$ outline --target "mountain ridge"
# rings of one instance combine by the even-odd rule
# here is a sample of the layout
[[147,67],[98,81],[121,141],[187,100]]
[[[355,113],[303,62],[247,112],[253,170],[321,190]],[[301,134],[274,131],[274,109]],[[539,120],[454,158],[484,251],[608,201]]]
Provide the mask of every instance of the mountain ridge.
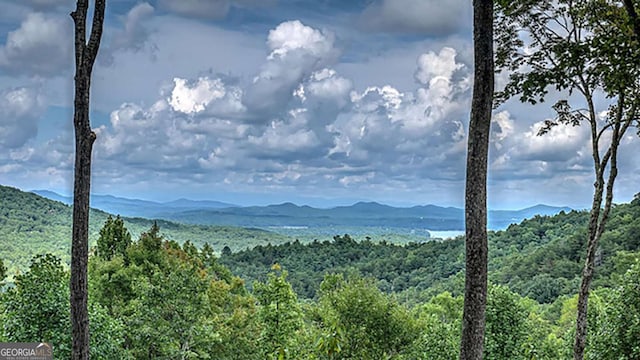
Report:
[[[166,212],[168,208],[173,212],[200,209],[214,209],[231,207],[235,207],[238,205],[212,200],[193,200],[182,198],[166,202],[160,202],[131,198],[119,197],[108,194],[104,194],[98,195],[91,195],[91,207],[97,209],[110,213],[124,216],[150,218],[159,217],[156,215]],[[64,196],[48,190],[31,190],[31,192],[49,199],[61,202],[68,205],[72,205],[72,197],[68,196]]]
[[[162,203],[145,200],[124,198],[111,195],[92,195],[92,207],[111,213],[134,217],[155,218],[191,224],[269,227],[274,226],[297,226],[303,224],[311,226],[377,226],[401,228],[422,228],[434,230],[464,230],[464,210],[456,207],[444,207],[432,204],[420,205],[409,207],[396,207],[373,201],[362,201],[349,205],[344,205],[327,208],[318,208],[286,202],[264,206],[239,206],[212,200],[193,200],[184,198]],[[573,209],[566,207],[559,207],[542,204],[537,204],[526,208],[515,210],[490,210],[488,222],[490,230],[504,229],[509,225],[537,215],[554,215],[563,211],[568,212]],[[71,199],[47,190],[36,190],[35,193],[53,200],[71,203]]]

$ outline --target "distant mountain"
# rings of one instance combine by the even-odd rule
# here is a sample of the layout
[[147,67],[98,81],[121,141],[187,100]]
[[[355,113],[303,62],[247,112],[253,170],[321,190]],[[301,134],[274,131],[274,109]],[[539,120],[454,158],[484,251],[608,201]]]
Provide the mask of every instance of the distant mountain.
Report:
[[[30,192],[25,192],[15,188],[0,185],[0,256],[8,270],[9,278],[17,272],[27,269],[33,256],[46,253],[51,253],[59,257],[65,262],[69,262],[70,254],[72,219],[72,207],[64,203],[70,203],[70,199],[52,192],[38,191],[46,197]],[[161,233],[165,238],[182,243],[188,240],[199,247],[208,242],[219,253],[226,245],[235,251],[258,245],[280,244],[293,240],[287,236],[261,229],[250,229],[226,226],[213,226],[184,224],[163,220],[157,220]],[[91,208],[89,233],[90,247],[94,245],[109,213]],[[123,217],[125,224],[134,239],[152,226],[154,220]],[[109,196],[99,196],[98,200],[107,202],[111,201],[121,205],[129,201],[129,205],[144,204],[142,200],[121,199]],[[48,197],[57,198],[53,200]]]
[[[222,202],[205,200],[197,201],[185,199],[180,199],[164,203],[145,200],[117,197],[110,195],[91,195],[91,207],[97,209],[114,214],[119,214],[123,216],[151,218],[163,218],[162,214],[168,214],[191,210],[214,209],[232,207],[237,205]],[[32,192],[46,198],[64,203],[70,205],[73,198],[60,195],[54,192],[46,190],[34,190]]]
[[42,197],[52,200],[61,202],[65,204],[69,205],[73,202],[71,197],[64,196],[51,191],[45,190],[33,190],[31,192],[41,196]]
[[[374,202],[359,202],[349,206],[339,206],[327,209],[314,208],[306,205],[301,206],[288,202],[273,205],[241,207],[221,202],[205,200],[201,201],[182,199],[164,203],[116,197],[108,195],[94,195],[91,199],[92,207],[111,213],[137,217],[157,218],[191,224],[267,227],[300,226],[313,227],[368,226],[396,228],[408,228],[438,230],[464,230],[464,209],[431,205],[424,205],[409,207],[395,207]],[[563,211],[572,211],[567,207],[554,207],[541,204],[520,210],[495,210],[489,211],[488,227],[493,230],[504,229],[509,225],[537,215],[554,215]],[[48,198],[70,204],[72,200],[49,191],[33,191]]]
[[[322,227],[331,226],[368,226],[398,228],[410,228],[436,230],[464,230],[464,213],[463,209],[451,207],[442,207],[434,205],[416,206],[408,208],[399,208],[373,202],[360,202],[350,206],[341,206],[328,209],[321,209],[287,203],[275,205],[213,209],[202,209],[173,213],[162,214],[163,218],[186,223],[265,227],[292,226]],[[505,210],[489,211],[489,228],[494,230],[503,229],[509,225],[537,215],[552,215],[565,211],[572,211],[567,207],[555,207],[543,205],[538,205],[529,208],[511,211]]]

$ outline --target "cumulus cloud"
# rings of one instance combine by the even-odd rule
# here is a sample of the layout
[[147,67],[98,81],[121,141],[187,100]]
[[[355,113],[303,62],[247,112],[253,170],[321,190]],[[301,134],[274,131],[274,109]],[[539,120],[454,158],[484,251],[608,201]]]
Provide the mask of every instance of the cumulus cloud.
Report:
[[418,33],[439,36],[459,32],[470,20],[471,5],[468,1],[456,0],[443,1],[435,0],[376,0],[367,7],[361,15],[361,23],[364,28],[372,31]]
[[97,161],[118,161],[138,169],[143,168],[161,173],[188,172],[196,182],[198,177],[215,176],[222,182],[272,185],[325,183],[340,187],[377,183],[413,181],[444,178],[462,180],[461,164],[464,152],[464,121],[468,116],[468,101],[469,88],[468,68],[457,62],[455,49],[447,48],[418,57],[416,75],[419,86],[414,92],[403,92],[391,86],[373,86],[359,92],[353,88],[353,82],[330,67],[338,55],[332,35],[307,26],[298,21],[284,22],[270,32],[267,41],[268,54],[253,81],[247,84],[219,76],[201,76],[194,79],[174,78],[171,88],[149,108],[127,103],[111,113],[110,125],[98,129]]
[[587,126],[557,126],[552,129],[545,135],[538,136],[539,129],[543,127],[544,121],[540,121],[531,125],[528,130],[523,135],[523,141],[522,145],[519,149],[518,154],[525,159],[532,159],[550,162],[563,162],[573,159],[583,154],[579,151],[584,147],[590,148],[590,138]]
[[514,135],[514,121],[510,117],[509,111],[502,111],[493,115],[492,119],[490,139],[491,143],[493,143],[497,150],[501,149],[504,141],[508,141],[510,136]]
[[[464,134],[463,121],[467,115],[466,105],[464,101],[454,101],[454,98],[461,95],[469,90],[464,81],[454,84],[453,73],[450,69],[463,69],[455,60],[455,51],[446,48],[438,54],[432,53],[421,56],[419,71],[432,73],[431,79],[425,79],[425,84],[414,92],[404,93],[390,86],[376,87],[369,87],[363,93],[352,92],[351,97],[353,105],[351,111],[341,114],[332,127],[337,134],[331,156],[355,167],[375,167],[377,171],[391,177],[402,174],[417,178],[458,178],[462,176],[459,165],[464,151]],[[432,170],[437,166],[438,172]]]
[[253,83],[247,90],[243,102],[250,110],[259,116],[258,120],[262,122],[272,120],[268,117],[273,115],[291,100],[294,91],[302,81],[312,73],[334,63],[339,51],[334,47],[333,35],[307,26],[296,20],[283,23],[269,32],[267,43],[270,52],[259,74],[253,79]]
[[217,99],[224,97],[226,93],[224,85],[220,79],[199,78],[195,83],[189,86],[186,79],[174,78],[174,87],[172,91],[169,103],[174,110],[189,114],[199,112],[204,110],[206,105]]
[[154,11],[154,7],[146,2],[138,4],[131,9],[122,20],[124,26],[122,30],[117,31],[109,44],[100,50],[99,59],[103,65],[111,65],[114,60],[114,56],[117,51],[128,51],[139,52],[149,45],[152,49],[156,46],[148,44],[149,36],[149,32],[142,23],[146,19],[150,18]]
[[190,81],[186,79],[178,78],[173,78],[174,86],[167,100],[172,109],[177,112],[181,112],[185,114],[195,114],[202,113],[201,116],[208,116],[221,117],[235,119],[240,119],[246,117],[246,109],[241,101],[243,93],[243,90],[237,86],[226,83],[223,78],[200,77],[196,80]]
[[70,69],[73,62],[72,43],[68,39],[72,38],[71,27],[69,23],[65,18],[41,13],[30,13],[18,29],[8,33],[5,45],[0,48],[0,69],[7,72],[32,75],[51,76],[59,75],[63,72]]
[[590,138],[588,128],[584,126],[557,126],[543,136],[538,136],[538,132],[545,121],[538,121],[532,124],[522,123],[507,111],[502,111],[493,115],[492,121],[491,142],[491,162],[490,171],[495,180],[522,181],[534,179],[555,179],[559,181],[566,179],[583,182],[590,178],[591,174]]
[[[16,149],[24,145],[29,139],[34,138],[37,134],[37,120],[44,110],[43,98],[39,93],[37,89],[21,87],[0,92],[0,148]],[[15,152],[12,156],[15,159],[25,158],[26,153]]]

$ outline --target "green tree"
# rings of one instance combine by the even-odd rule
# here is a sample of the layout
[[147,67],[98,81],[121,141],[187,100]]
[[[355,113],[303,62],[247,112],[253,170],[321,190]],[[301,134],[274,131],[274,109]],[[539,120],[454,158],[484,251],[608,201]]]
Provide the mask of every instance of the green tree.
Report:
[[457,358],[459,354],[460,332],[464,299],[461,297],[454,297],[448,292],[443,292],[433,297],[425,304],[420,307],[419,314],[420,327],[423,329],[410,358],[423,359],[446,360],[453,360]]
[[126,321],[128,326],[127,336],[130,341],[134,358],[203,359],[208,352],[209,343],[214,339],[209,337],[214,334],[208,317],[207,280],[198,275],[198,268],[187,263],[171,267],[168,273],[157,271],[148,277],[140,278],[134,287],[135,297],[132,301],[129,308],[131,312]]
[[[59,259],[51,254],[35,256],[27,273],[16,276],[15,287],[9,289],[3,297],[4,302],[3,327],[4,336],[8,342],[29,342],[38,341],[47,342],[53,345],[55,358],[71,358],[71,326],[69,308],[69,274],[63,268]],[[91,355],[97,358],[106,359],[126,359],[130,356],[123,348],[123,328],[122,323],[108,315],[105,309],[95,303],[89,303],[88,313],[92,323],[91,342]]]
[[256,299],[248,294],[241,279],[234,277],[228,282],[224,280],[211,280],[207,293],[210,304],[210,311],[214,325],[212,347],[212,352],[218,360],[263,360],[260,343],[261,323],[257,313]]
[[269,273],[266,283],[259,282],[255,282],[253,286],[255,296],[260,306],[258,310],[258,315],[262,324],[261,339],[261,344],[262,350],[266,359],[281,359],[296,358],[295,354],[291,354],[291,348],[295,345],[291,342],[295,337],[295,333],[302,327],[302,318],[296,295],[293,291],[290,284],[286,281],[287,272],[282,270],[277,263],[272,268],[273,272]]
[[[590,130],[590,143],[595,179],[586,246],[586,256],[580,288],[576,322],[577,326],[574,348],[574,359],[579,360],[583,358],[586,344],[588,299],[590,286],[594,275],[596,252],[610,214],[615,181],[618,173],[618,148],[629,127],[638,121],[640,106],[640,87],[638,81],[640,74],[640,47],[634,42],[627,13],[619,1],[600,0],[562,1],[538,0],[515,1],[499,0],[497,8],[497,63],[500,69],[510,72],[510,81],[498,96],[502,101],[517,95],[521,101],[533,104],[544,101],[549,88],[554,88],[566,96],[552,107],[558,115],[554,120],[546,120],[538,135],[543,135],[559,125],[575,126],[586,123]],[[595,97],[598,92],[605,94],[610,99],[607,111],[598,108]],[[568,101],[570,94],[578,94],[585,107],[574,109]],[[604,113],[604,122],[600,117]]]
[[120,255],[126,258],[126,250],[131,244],[131,235],[124,225],[124,222],[119,215],[114,219],[109,215],[104,225],[100,231],[98,240],[97,241],[97,255],[106,260],[111,260],[115,255]]
[[321,293],[319,303],[320,308],[319,313],[321,327],[330,333],[324,340],[325,355],[329,355],[332,351],[334,358],[345,359],[396,359],[409,354],[414,350],[414,344],[418,338],[419,332],[416,321],[406,308],[389,296],[379,291],[372,282],[355,276],[350,277],[345,281],[341,275],[329,274],[321,284]]
[[527,338],[528,329],[527,324],[528,311],[521,302],[521,298],[504,286],[490,286],[488,294],[487,313],[486,317],[487,325],[487,330],[485,340],[485,359],[525,359],[524,354],[524,344]]
[[597,313],[596,326],[591,327],[594,334],[590,336],[590,343],[589,352],[592,358],[607,360],[628,360],[640,358],[640,345],[638,341],[640,334],[640,261],[636,261],[623,276],[619,286],[611,290],[607,290],[604,294],[602,310]]
[[68,337],[70,328],[68,288],[68,276],[63,269],[59,259],[48,254],[34,257],[28,272],[15,276],[15,287],[8,290],[4,298],[5,306],[5,313],[4,331],[9,341],[35,341],[48,342],[55,347],[56,357],[66,358],[70,357],[70,344]]

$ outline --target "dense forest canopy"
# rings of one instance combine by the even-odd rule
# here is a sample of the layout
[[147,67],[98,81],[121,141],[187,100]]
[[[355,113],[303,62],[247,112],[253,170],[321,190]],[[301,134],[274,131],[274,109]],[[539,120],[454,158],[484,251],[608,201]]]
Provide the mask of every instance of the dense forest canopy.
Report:
[[[452,359],[457,357],[461,323],[464,251],[462,238],[422,243],[394,244],[381,239],[340,235],[329,241],[266,243],[247,248],[191,242],[188,231],[181,238],[165,237],[164,223],[145,222],[148,227],[139,233],[129,232],[127,220],[105,216],[102,227],[97,230],[97,249],[89,259],[89,311],[92,327],[91,353],[94,358],[325,359]],[[537,216],[502,231],[489,233],[490,258],[485,355],[487,359],[561,359],[570,357],[576,305],[575,293],[583,256],[582,245],[588,213],[575,211],[552,216]],[[609,229],[603,236],[599,252],[595,294],[591,297],[588,357],[602,359],[637,359],[637,339],[640,335],[640,295],[637,284],[640,273],[640,197],[630,203],[614,206]],[[35,338],[55,344],[56,357],[66,358],[70,352],[68,310],[68,269],[59,257],[45,253],[55,238],[41,242],[41,255],[33,256],[27,268],[6,284],[0,296],[0,341],[25,341]],[[21,227],[38,225],[40,211],[49,212],[52,204],[14,190],[14,196],[24,196]],[[236,240],[245,244],[241,234]]]

